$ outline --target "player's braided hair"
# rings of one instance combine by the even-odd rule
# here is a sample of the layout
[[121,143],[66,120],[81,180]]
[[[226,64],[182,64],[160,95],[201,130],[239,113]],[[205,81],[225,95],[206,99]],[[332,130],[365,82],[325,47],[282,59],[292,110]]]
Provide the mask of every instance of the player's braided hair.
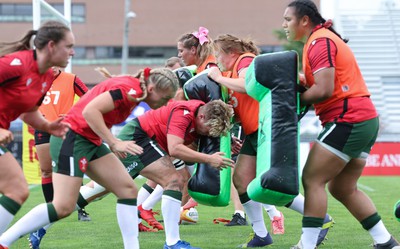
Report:
[[66,32],[70,31],[69,27],[62,23],[57,21],[48,21],[43,24],[38,30],[29,30],[25,36],[21,40],[7,43],[5,42],[0,43],[0,56],[17,51],[28,50],[32,48],[31,44],[31,40],[34,35],[33,43],[37,50],[41,50],[47,45],[49,41],[53,41],[57,43],[65,37]]
[[[147,97],[147,88],[148,82],[152,82],[155,86],[158,91],[173,90],[173,92],[176,92],[179,86],[179,81],[175,73],[171,70],[167,68],[157,68],[149,70],[151,71],[147,79],[145,79],[144,69],[140,70],[134,75],[124,75],[129,76],[139,79],[140,85],[143,92],[143,96],[133,100],[139,102],[143,100]],[[120,76],[125,76],[123,75],[113,75],[104,67],[94,69],[102,75],[107,78],[117,77]]]
[[221,100],[214,100],[210,102],[203,106],[204,107],[205,121],[206,119],[205,125],[211,128],[210,129],[209,136],[214,137],[218,137],[222,135],[226,135],[227,132],[229,132],[232,126],[231,122],[231,118],[233,117],[234,112],[232,106],[225,103]]
[[[317,8],[317,7],[313,1],[309,0],[295,0],[288,5],[288,7],[292,7],[295,8],[295,14],[298,19],[302,18],[303,16],[307,16],[311,19],[310,20],[315,26],[326,23],[326,21],[321,15]],[[331,25],[328,29],[338,36],[340,38],[345,42],[347,43],[349,39],[346,39],[342,38],[340,34],[335,31]]]
[[176,63],[178,63],[180,67],[184,67],[185,65],[181,58],[177,57],[171,57],[167,59],[165,63],[164,67],[168,68],[172,68]]
[[216,46],[221,50],[226,53],[232,52],[237,54],[252,53],[256,55],[260,54],[260,49],[256,46],[252,40],[248,39],[241,39],[230,34],[222,34],[224,35],[219,35],[214,41],[215,46]]

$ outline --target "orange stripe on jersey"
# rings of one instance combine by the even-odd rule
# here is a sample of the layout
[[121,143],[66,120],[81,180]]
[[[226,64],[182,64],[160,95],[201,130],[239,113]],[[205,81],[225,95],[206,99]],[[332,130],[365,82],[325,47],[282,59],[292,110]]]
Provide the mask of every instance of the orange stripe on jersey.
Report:
[[[259,104],[257,101],[245,93],[241,93],[235,92],[230,90],[230,102],[234,109],[236,118],[239,118],[245,134],[248,135],[253,133],[258,130],[258,124]],[[239,78],[238,71],[238,66],[241,60],[246,57],[255,57],[255,55],[251,53],[245,53],[238,58],[235,63],[232,71],[231,78]]]
[[208,65],[211,64],[217,64],[217,63],[216,59],[214,55],[209,55],[205,61],[200,65],[198,67],[196,71],[196,74],[198,74],[206,69],[207,69]]
[[314,104],[316,112],[319,116],[326,111],[337,102],[343,102],[344,99],[358,97],[368,97],[370,95],[355,58],[351,50],[345,42],[335,34],[327,29],[321,28],[314,32],[309,38],[303,48],[303,70],[306,78],[307,86],[311,87],[315,82],[309,59],[307,55],[310,47],[313,46],[313,41],[319,38],[329,38],[334,42],[337,48],[335,71],[334,88],[333,95],[328,99],[320,103]]
[[40,111],[48,121],[52,121],[56,120],[59,116],[67,113],[70,109],[74,103],[74,99],[75,93],[74,87],[75,75],[70,73],[61,72],[58,76],[53,82],[52,86],[47,93],[39,109]]

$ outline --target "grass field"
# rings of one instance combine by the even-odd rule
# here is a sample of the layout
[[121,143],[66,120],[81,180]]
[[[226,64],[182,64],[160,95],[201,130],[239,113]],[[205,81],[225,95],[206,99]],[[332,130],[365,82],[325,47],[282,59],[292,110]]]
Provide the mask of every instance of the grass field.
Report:
[[[72,248],[86,249],[97,248],[116,249],[123,248],[122,240],[116,219],[115,210],[116,199],[112,194],[102,200],[89,205],[86,209],[90,214],[92,221],[88,222],[78,222],[76,212],[67,218],[56,223],[49,231],[42,241],[41,249],[63,249]],[[233,212],[233,206],[223,207],[210,207],[201,205],[197,208],[199,212],[199,223],[194,225],[180,225],[181,238],[188,241],[194,246],[204,249],[222,249],[235,248],[240,244],[245,242],[252,230],[250,226],[232,227],[226,227],[221,224],[213,224],[213,219],[219,217],[230,219]],[[336,223],[329,233],[327,242],[319,248],[361,249],[370,248],[372,241],[368,233],[362,229],[361,225],[336,201],[329,197],[329,211]],[[400,197],[399,187],[400,183],[400,177],[363,177],[360,181],[360,187],[369,195],[376,205],[388,230],[400,240],[400,223],[393,217],[393,205]],[[299,240],[301,231],[301,216],[293,211],[279,206],[285,217],[285,235],[273,235],[274,243],[270,248],[289,248]],[[164,231],[154,233],[140,233],[140,244],[142,249],[162,249],[165,239]],[[43,200],[41,189],[38,185],[37,187],[32,188],[30,197],[17,215],[16,220]],[[17,241],[10,249],[16,249],[29,248],[27,239],[24,237]],[[268,215],[264,213],[265,214],[268,230],[270,226]],[[141,186],[144,180],[137,180],[137,185]],[[160,210],[159,203],[154,210]],[[159,215],[157,219],[163,219]]]

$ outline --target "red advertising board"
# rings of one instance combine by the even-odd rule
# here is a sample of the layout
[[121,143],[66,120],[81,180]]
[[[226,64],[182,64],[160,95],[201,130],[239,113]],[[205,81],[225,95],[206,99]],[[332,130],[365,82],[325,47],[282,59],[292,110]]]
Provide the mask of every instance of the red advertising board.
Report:
[[373,147],[367,160],[367,164],[363,171],[363,175],[400,175],[400,143],[395,143],[377,142]]

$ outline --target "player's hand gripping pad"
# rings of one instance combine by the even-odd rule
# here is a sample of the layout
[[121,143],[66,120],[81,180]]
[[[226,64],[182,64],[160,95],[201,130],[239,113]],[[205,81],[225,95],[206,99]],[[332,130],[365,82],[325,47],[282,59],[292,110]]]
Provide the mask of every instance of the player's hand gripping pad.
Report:
[[[201,204],[212,206],[227,206],[229,203],[230,197],[231,169],[229,168],[221,170],[216,169],[208,164],[200,163],[196,165],[195,171],[188,183],[188,191],[191,197]],[[187,99],[195,99],[204,101],[206,103],[213,100],[220,99],[226,101],[228,95],[227,93],[227,89],[222,87],[214,81],[209,78],[207,74],[207,70],[206,70],[187,81],[183,87],[185,95]],[[224,152],[227,157],[231,155],[230,136],[228,133],[227,136],[221,136],[220,138],[202,137],[201,136],[198,151],[207,154],[212,154],[219,151]]]
[[293,51],[282,52],[260,55],[255,58],[249,67],[246,74],[246,90],[248,94],[257,100],[260,104],[258,138],[256,178],[249,184],[247,190],[249,197],[253,200],[264,203],[281,206],[290,202],[299,194],[298,153],[299,138],[298,129],[298,95],[297,91],[298,61],[297,53]]

